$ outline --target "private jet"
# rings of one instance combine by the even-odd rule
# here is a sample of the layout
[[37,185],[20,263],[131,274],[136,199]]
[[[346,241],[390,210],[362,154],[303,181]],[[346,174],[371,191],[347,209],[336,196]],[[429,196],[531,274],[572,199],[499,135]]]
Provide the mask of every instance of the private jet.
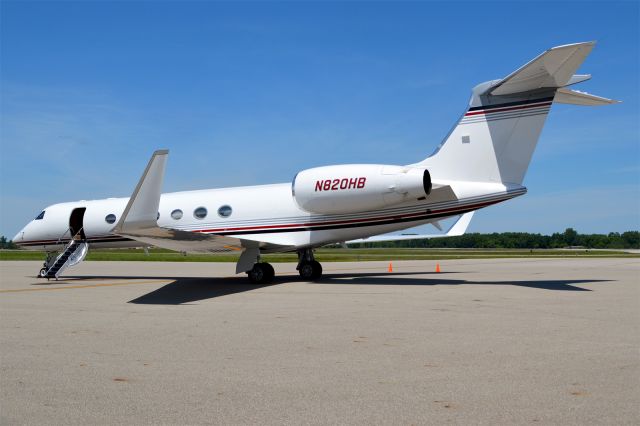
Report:
[[[587,80],[592,76],[574,73],[594,48],[594,41],[552,47],[504,78],[481,83],[474,88],[467,109],[431,156],[410,165],[354,164],[333,165],[302,170],[289,183],[162,193],[163,178],[168,157],[167,149],[154,152],[130,197],[60,203],[46,207],[12,239],[18,246],[50,253],[38,276],[57,279],[64,270],[83,261],[89,248],[156,247],[188,253],[239,252],[235,273],[246,273],[252,283],[270,283],[274,277],[274,267],[260,259],[263,253],[297,252],[297,269],[304,280],[318,280],[322,274],[322,266],[314,257],[314,249],[325,245],[460,235],[464,233],[474,211],[526,194],[524,178],[552,103],[594,106],[618,102],[567,88]],[[442,234],[394,235],[390,233],[430,223],[442,231],[440,221],[457,217],[455,224]]]

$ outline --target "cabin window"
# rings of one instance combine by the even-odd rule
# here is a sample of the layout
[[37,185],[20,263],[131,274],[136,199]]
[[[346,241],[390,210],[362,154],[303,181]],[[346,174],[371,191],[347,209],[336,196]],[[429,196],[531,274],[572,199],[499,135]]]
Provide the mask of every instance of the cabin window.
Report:
[[207,209],[204,207],[199,207],[194,210],[194,217],[198,219],[202,219],[206,217],[207,215]]
[[176,209],[171,212],[171,216],[174,220],[178,220],[182,218],[183,214],[182,210],[178,209]]
[[36,220],[40,220],[44,218],[45,212],[46,211],[42,211],[35,219]]
[[113,214],[108,214],[105,218],[105,222],[109,223],[107,224],[111,224],[115,223],[116,219],[116,216]]
[[222,205],[218,210],[218,215],[223,218],[225,218],[229,217],[232,213],[232,208],[228,205]]
[[160,216],[160,212],[157,212],[157,220],[159,220]]

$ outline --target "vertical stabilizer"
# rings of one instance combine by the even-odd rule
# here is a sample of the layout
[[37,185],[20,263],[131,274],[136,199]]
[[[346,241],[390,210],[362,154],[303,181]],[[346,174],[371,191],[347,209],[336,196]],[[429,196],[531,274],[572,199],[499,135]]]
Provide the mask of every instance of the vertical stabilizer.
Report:
[[[586,80],[590,76],[575,76],[575,72],[593,48],[595,42],[586,42],[556,47],[548,50],[503,79],[482,83],[474,88],[468,109],[451,132],[433,155],[417,164],[428,169],[435,180],[450,180],[496,182],[521,185],[552,104],[555,100],[559,88]],[[564,90],[562,99],[567,98]]]

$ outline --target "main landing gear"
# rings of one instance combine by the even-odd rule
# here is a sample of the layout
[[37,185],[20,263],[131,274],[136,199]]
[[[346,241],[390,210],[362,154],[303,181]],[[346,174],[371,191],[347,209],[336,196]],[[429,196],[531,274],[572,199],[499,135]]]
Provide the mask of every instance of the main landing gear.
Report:
[[297,269],[302,279],[312,281],[320,279],[322,275],[322,267],[320,263],[315,260],[312,249],[309,248],[298,251],[298,262]]
[[256,284],[267,284],[273,281],[275,274],[274,268],[268,263],[264,262],[260,262],[255,264],[254,264],[253,268],[247,272],[248,277],[250,282]]
[[[315,260],[312,249],[308,248],[306,249],[298,250],[298,264],[296,269],[298,270],[301,278],[306,281],[312,281],[320,279],[322,275],[322,267],[320,263]],[[248,276],[249,281],[254,284],[268,284],[272,282],[275,275],[274,268],[268,263],[259,261],[259,256],[257,256],[257,261],[250,270],[246,272]]]

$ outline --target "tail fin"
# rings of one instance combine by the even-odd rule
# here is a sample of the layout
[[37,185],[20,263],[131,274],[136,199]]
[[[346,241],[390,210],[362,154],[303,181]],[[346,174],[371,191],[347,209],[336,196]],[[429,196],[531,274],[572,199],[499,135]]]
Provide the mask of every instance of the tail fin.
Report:
[[[558,102],[591,105],[610,103],[614,101],[560,88],[590,79],[590,75],[573,75],[592,50],[594,41],[555,47],[548,50],[503,79],[482,83],[474,88],[468,109],[434,154],[416,165],[428,168],[434,180],[453,180],[495,182],[521,185],[547,116],[553,102]],[[588,101],[595,98],[602,101]]]

